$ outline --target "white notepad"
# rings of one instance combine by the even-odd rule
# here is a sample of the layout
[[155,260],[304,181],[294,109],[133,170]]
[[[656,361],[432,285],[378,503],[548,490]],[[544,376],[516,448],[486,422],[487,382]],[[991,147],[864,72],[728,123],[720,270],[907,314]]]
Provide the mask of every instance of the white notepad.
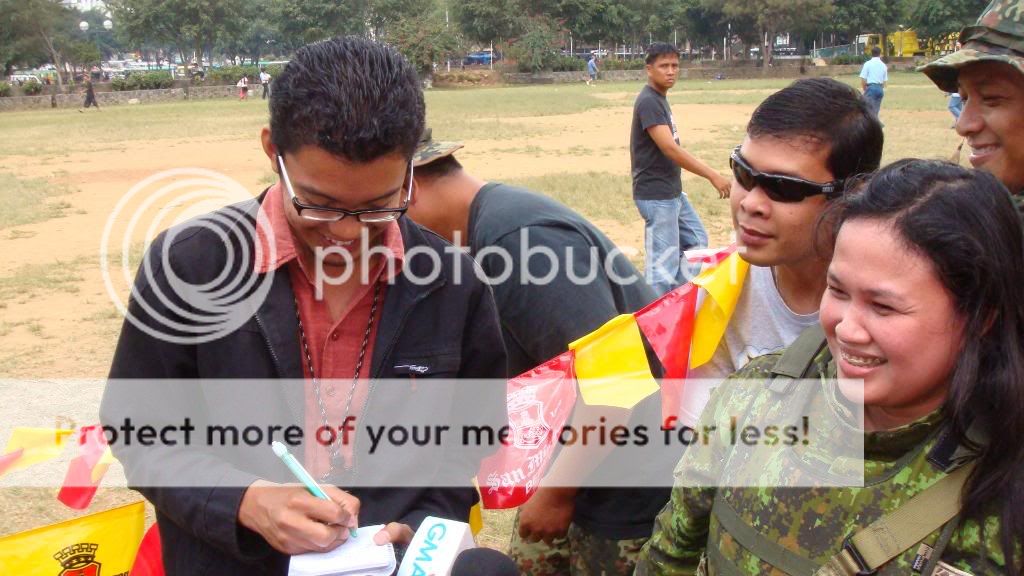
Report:
[[388,576],[395,570],[397,562],[392,544],[378,546],[373,541],[373,536],[382,529],[383,525],[359,527],[359,536],[354,538],[350,537],[345,543],[332,551],[321,553],[313,552],[292,556],[289,565],[289,576]]

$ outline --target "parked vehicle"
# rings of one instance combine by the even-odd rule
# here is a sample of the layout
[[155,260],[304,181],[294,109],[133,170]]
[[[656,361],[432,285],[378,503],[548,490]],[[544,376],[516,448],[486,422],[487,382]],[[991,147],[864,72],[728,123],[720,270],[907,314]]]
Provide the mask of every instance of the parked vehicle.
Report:
[[464,59],[464,65],[488,65],[495,61],[501,60],[501,54],[493,52],[490,48],[478,51],[470,52]]
[[9,80],[11,84],[15,84],[19,86],[26,84],[24,83],[33,82],[42,83],[39,77],[33,74],[16,73],[9,76]]

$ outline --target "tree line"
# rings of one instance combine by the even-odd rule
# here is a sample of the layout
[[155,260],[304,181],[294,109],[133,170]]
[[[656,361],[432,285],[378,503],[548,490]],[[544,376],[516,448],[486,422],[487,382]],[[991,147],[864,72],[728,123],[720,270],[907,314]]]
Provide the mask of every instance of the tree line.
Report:
[[[106,10],[82,13],[62,5],[59,0],[0,0],[0,55],[6,76],[15,66],[34,66],[43,62],[88,66],[119,52],[130,51],[176,55],[180,61],[209,65],[215,56],[258,62],[267,55],[285,56],[302,44],[339,35],[358,34],[394,44],[423,70],[475,48],[496,44],[521,58],[534,59],[538,70],[548,64],[546,58],[573,43],[577,46],[644,46],[652,41],[687,42],[692,46],[719,46],[727,36],[748,46],[764,46],[766,62],[776,34],[787,33],[808,45],[820,37],[852,39],[860,33],[891,34],[901,27],[915,29],[921,38],[943,37],[974,21],[988,0],[342,0],[106,0]],[[108,31],[101,25],[108,16],[114,26]],[[91,24],[85,33],[78,26],[83,19]]]

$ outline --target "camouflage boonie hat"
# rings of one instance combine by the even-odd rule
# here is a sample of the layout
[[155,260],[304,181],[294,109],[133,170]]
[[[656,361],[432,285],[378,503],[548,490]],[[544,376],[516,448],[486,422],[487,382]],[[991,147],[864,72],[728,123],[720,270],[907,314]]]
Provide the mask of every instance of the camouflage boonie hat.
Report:
[[958,80],[959,68],[975,62],[988,61],[1006,63],[1024,75],[1024,0],[993,0],[982,14],[975,25],[964,28],[959,39],[961,49],[920,68],[941,90],[952,93],[958,91]]
[[424,129],[413,157],[413,165],[418,167],[425,165],[450,155],[464,146],[461,142],[443,142],[432,140],[432,129],[428,127]]

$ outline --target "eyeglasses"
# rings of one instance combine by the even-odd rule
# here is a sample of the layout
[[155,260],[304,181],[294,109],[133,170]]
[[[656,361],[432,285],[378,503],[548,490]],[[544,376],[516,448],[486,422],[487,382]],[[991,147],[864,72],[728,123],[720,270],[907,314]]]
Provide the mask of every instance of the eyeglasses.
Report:
[[761,173],[751,167],[740,153],[740,147],[736,146],[730,158],[730,165],[735,179],[742,187],[748,191],[752,190],[755,186],[759,186],[771,200],[786,203],[794,203],[799,202],[809,197],[821,194],[830,200],[842,195],[845,181],[840,180],[824,183],[813,182],[790,176]]
[[338,222],[348,216],[352,216],[362,223],[383,223],[397,220],[406,212],[411,201],[413,185],[413,163],[411,159],[402,190],[406,194],[400,206],[395,208],[379,208],[359,210],[349,210],[316,205],[306,204],[298,200],[291,183],[281,154],[277,154],[277,161],[283,181],[298,215],[307,220],[318,222]]

